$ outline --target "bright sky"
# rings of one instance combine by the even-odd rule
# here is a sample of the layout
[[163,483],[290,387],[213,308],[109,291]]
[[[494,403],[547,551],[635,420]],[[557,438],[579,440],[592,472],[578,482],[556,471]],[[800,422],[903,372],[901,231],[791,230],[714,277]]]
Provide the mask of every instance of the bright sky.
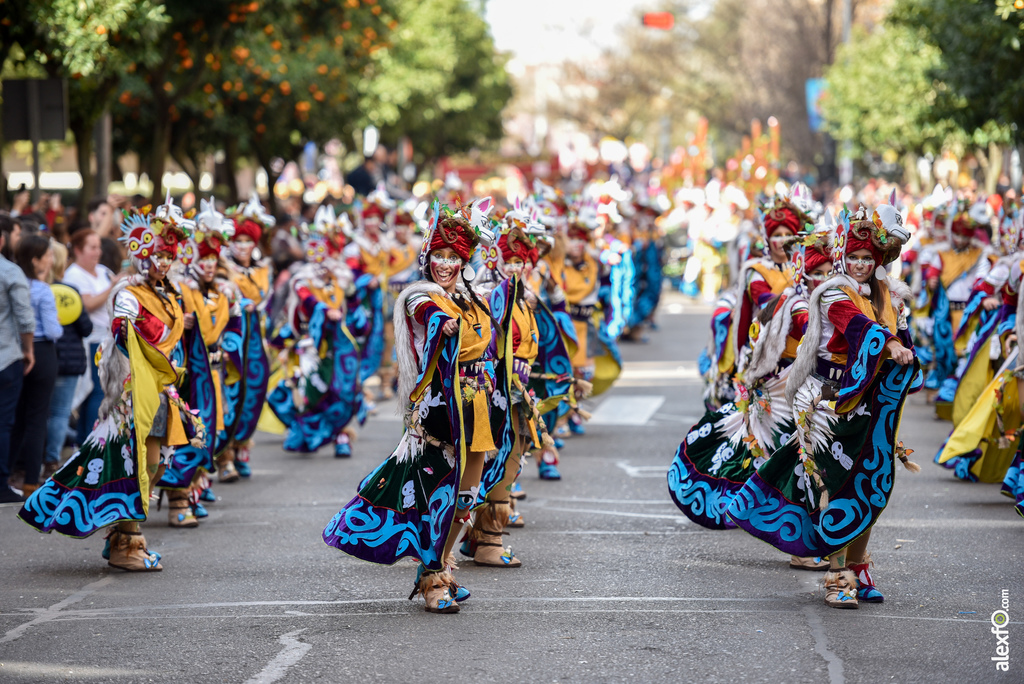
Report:
[[603,48],[615,45],[623,25],[634,20],[637,8],[649,8],[656,5],[656,0],[486,0],[486,15],[499,50],[513,52],[522,64],[536,64],[560,62],[568,58],[595,57]]

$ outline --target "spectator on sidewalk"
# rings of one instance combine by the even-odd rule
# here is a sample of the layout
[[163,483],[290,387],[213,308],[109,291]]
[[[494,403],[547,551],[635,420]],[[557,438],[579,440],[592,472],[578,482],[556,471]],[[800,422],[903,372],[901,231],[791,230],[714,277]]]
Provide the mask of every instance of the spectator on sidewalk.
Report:
[[18,246],[17,261],[29,283],[31,307],[34,315],[34,363],[25,375],[17,405],[16,419],[11,440],[11,450],[14,455],[14,462],[23,464],[25,473],[23,491],[26,496],[38,489],[46,438],[46,426],[50,402],[57,376],[57,364],[56,341],[64,334],[58,318],[54,294],[47,281],[50,277],[53,263],[53,252],[50,239],[42,234],[24,236]]
[[[22,387],[24,374],[30,371],[34,362],[33,349],[33,332],[35,328],[35,321],[30,301],[28,282],[20,268],[0,255],[0,503],[22,502],[22,497],[9,488],[8,479],[12,465],[11,454],[11,435],[15,420],[18,401]],[[0,253],[2,253],[14,230],[20,230],[16,221],[6,215],[0,215]]]
[[116,277],[111,270],[100,264],[101,244],[99,236],[93,229],[81,229],[71,236],[71,246],[73,262],[64,273],[64,282],[79,291],[92,324],[92,332],[85,338],[88,344],[87,357],[92,385],[92,390],[79,407],[78,436],[77,442],[80,446],[93,427],[103,395],[95,359],[96,352],[102,342],[110,335],[111,325],[106,304]]
[[[89,368],[85,339],[92,333],[93,325],[79,293],[74,287],[63,282],[68,253],[67,249],[58,243],[53,243],[54,261],[52,272],[52,281],[58,312],[64,331],[56,346],[58,366],[58,373],[51,400],[48,419],[43,477],[47,478],[59,468],[61,451],[67,438],[75,393],[79,379]],[[77,317],[67,321],[76,313]]]

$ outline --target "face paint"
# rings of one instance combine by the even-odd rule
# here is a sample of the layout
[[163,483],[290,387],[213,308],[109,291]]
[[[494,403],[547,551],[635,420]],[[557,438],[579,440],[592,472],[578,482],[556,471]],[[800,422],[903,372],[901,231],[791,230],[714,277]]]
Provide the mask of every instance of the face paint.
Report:
[[430,270],[433,281],[443,288],[447,289],[453,286],[459,273],[462,268],[463,262],[451,249],[445,249],[430,253]]
[[846,257],[846,264],[850,266],[866,266],[873,267],[876,261],[871,257],[858,257],[850,255]]
[[255,247],[255,243],[249,239],[239,239],[231,242],[230,249],[233,256],[240,261],[246,261],[250,258]]
[[216,256],[211,255],[203,258],[198,261],[198,269],[203,281],[206,283],[212,282],[216,274],[218,259]]

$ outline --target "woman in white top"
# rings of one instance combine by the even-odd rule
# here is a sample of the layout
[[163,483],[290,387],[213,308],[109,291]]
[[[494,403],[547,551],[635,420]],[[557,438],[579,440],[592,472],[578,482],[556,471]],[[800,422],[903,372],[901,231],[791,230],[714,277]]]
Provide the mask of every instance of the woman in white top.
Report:
[[99,235],[93,229],[83,228],[74,233],[70,240],[74,261],[67,269],[64,276],[64,282],[75,287],[81,295],[86,310],[93,324],[93,332],[85,340],[88,347],[88,358],[93,390],[84,398],[79,411],[78,444],[82,444],[94,425],[103,394],[95,360],[96,351],[104,340],[111,335],[111,324],[106,304],[112,286],[117,280],[117,276],[107,268],[99,263],[101,254],[101,243]]

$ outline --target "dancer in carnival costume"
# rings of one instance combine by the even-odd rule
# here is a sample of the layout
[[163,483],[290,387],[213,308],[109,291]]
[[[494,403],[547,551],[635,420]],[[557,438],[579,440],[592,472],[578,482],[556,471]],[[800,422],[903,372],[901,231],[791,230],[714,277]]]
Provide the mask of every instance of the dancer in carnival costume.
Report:
[[[960,209],[953,207],[950,211],[947,241],[928,250],[927,261],[922,254],[923,275],[930,301],[928,316],[932,322],[931,336],[933,364],[925,379],[925,388],[933,393],[938,417],[949,420],[952,416],[952,404],[957,385],[956,373],[960,360],[965,356],[968,342],[978,322],[963,316],[971,296],[975,283],[988,275],[996,254],[975,237],[978,226],[976,219],[965,207]],[[961,326],[962,320],[971,325]]]
[[270,370],[266,349],[267,318],[272,307],[273,279],[271,258],[263,255],[259,246],[265,232],[276,225],[276,220],[264,208],[255,192],[247,204],[227,211],[235,226],[225,259],[228,275],[240,292],[242,313],[239,319],[241,329],[228,333],[232,343],[225,350],[233,360],[241,364],[235,367],[240,371],[236,380],[225,385],[225,430],[218,434],[218,441],[225,441],[234,458],[235,469],[243,479],[251,476],[250,457],[253,437],[268,393]]
[[[803,184],[797,183],[789,191],[781,184],[776,189],[777,200],[761,218],[763,255],[747,260],[743,265],[738,276],[735,293],[720,299],[712,319],[712,352],[709,356],[717,360],[717,368],[711,368],[704,376],[710,380],[705,395],[705,405],[714,410],[733,399],[733,378],[746,364],[750,351],[750,326],[767,303],[793,284],[793,271],[785,246],[792,237],[814,224],[814,203],[809,191]],[[727,337],[722,339],[722,325],[727,319],[729,326]],[[724,315],[724,307],[734,301],[732,313]]]
[[[828,279],[833,270],[827,230],[792,237],[794,284],[766,303],[751,329],[752,350],[749,364],[734,380],[736,401],[724,404],[718,411],[710,411],[690,429],[677,451],[668,473],[669,492],[678,507],[692,520],[709,529],[730,529],[737,526],[726,515],[726,510],[742,486],[777,450],[790,441],[796,429],[792,407],[786,395],[786,384],[806,330],[808,318],[808,299],[812,291]],[[796,569],[821,570],[829,566],[819,558],[806,558],[793,555],[789,565]]]
[[632,314],[629,321],[628,330],[623,333],[623,337],[634,340],[642,339],[644,327],[655,328],[654,318],[660,301],[662,286],[662,255],[663,247],[661,233],[656,221],[662,212],[657,196],[652,197],[645,188],[636,194],[632,207],[635,212],[630,221],[630,234],[634,274],[633,286],[634,292]]
[[105,394],[95,426],[77,453],[24,503],[18,517],[42,532],[56,531],[77,538],[87,537],[103,527],[113,525],[103,553],[110,565],[130,571],[161,571],[160,554],[149,551],[138,524],[147,519],[152,491],[161,476],[176,446],[202,447],[207,441],[206,428],[181,399],[175,386],[181,373],[171,360],[185,330],[185,316],[177,301],[178,292],[167,276],[189,234],[191,223],[170,201],[152,213],[150,207],[125,215],[121,228],[136,273],[116,283],[109,299],[113,336],[100,349],[99,371]]
[[351,457],[350,436],[345,430],[353,418],[364,421],[365,415],[359,370],[359,347],[346,325],[346,296],[355,290],[351,274],[344,262],[329,257],[330,221],[321,220],[306,228],[304,240],[306,262],[294,268],[289,282],[288,297],[283,310],[284,318],[276,335],[283,340],[285,348],[281,379],[270,391],[267,402],[287,431],[284,446],[285,451],[310,453],[329,443],[333,443],[336,458]]
[[235,226],[214,208],[213,201],[202,200],[193,235],[185,246],[182,261],[187,267],[182,275],[174,279],[179,293],[179,302],[185,314],[185,333],[173,360],[186,371],[179,386],[183,398],[210,429],[211,439],[200,447],[184,446],[176,450],[160,482],[162,493],[167,494],[169,523],[172,527],[193,528],[208,514],[199,499],[214,499],[209,492],[207,474],[217,470],[219,483],[238,481],[233,455],[219,444],[216,435],[224,431],[224,409],[223,384],[227,378],[235,382],[240,372],[240,359],[226,357],[223,346],[235,346],[227,339],[229,330],[238,331],[241,312],[239,292],[222,268],[220,252],[229,240]]
[[[397,205],[387,194],[384,183],[380,183],[375,190],[366,197],[359,215],[359,224],[351,236],[351,240],[343,249],[343,257],[354,275],[354,291],[349,298],[349,310],[347,324],[360,347],[360,381],[364,382],[379,371],[385,354],[385,337],[384,294],[387,290],[388,269],[391,259],[392,241],[389,236],[391,219]],[[389,370],[388,379],[393,379]]]
[[[514,207],[502,217],[498,243],[484,250],[484,269],[476,285],[491,292],[503,282],[514,277],[524,284],[512,307],[511,329],[512,339],[512,399],[511,420],[514,432],[512,450],[509,455],[503,479],[492,491],[493,501],[477,509],[473,529],[460,550],[464,555],[475,558],[478,564],[512,566],[514,560],[502,553],[501,532],[504,527],[523,527],[525,523],[520,513],[515,510],[515,500],[510,498],[513,485],[522,469],[522,460],[531,448],[540,449],[554,444],[541,417],[537,382],[544,375],[543,368],[555,364],[551,342],[542,339],[539,321],[552,315],[529,285],[533,280],[533,270],[540,257],[537,240],[546,233],[535,209],[527,211],[517,199]],[[569,357],[564,351],[558,358],[562,363],[563,396],[571,393]],[[556,397],[548,404],[553,408],[560,398]],[[545,391],[541,396],[550,397]]]
[[[512,365],[512,336],[494,328],[492,313],[507,332],[518,283],[514,278],[501,284],[491,293],[491,303],[501,305],[494,312],[469,283],[474,273],[466,267],[481,238],[493,241],[486,217],[490,197],[453,212],[433,204],[431,225],[420,259],[424,279],[405,288],[396,302],[394,321],[399,368],[399,399],[406,429],[393,454],[361,482],[358,494],[328,524],[323,535],[325,543],[364,560],[389,565],[408,555],[421,561],[412,595],[423,594],[427,612],[454,613],[470,593],[455,581],[452,550],[473,509],[501,484],[512,445],[511,420],[497,421],[494,412],[509,414],[510,388],[508,373]],[[499,424],[502,441],[496,445],[491,425]],[[498,451],[485,468],[485,452]],[[485,371],[489,362],[497,369],[493,378]]]
[[1019,377],[1023,370],[1016,341],[1021,339],[1024,329],[1019,306],[1023,253],[1019,251],[1021,230],[1020,215],[1003,216],[999,228],[1000,250],[1009,253],[997,261],[988,275],[978,285],[964,313],[964,321],[969,315],[979,318],[960,372],[960,380],[953,403],[954,429],[936,457],[935,462],[953,470],[958,479],[975,482],[1002,482],[1017,449],[1021,426]]
[[735,524],[786,553],[802,557],[829,557],[830,568],[825,577],[825,604],[839,608],[856,608],[859,601],[880,602],[884,599],[869,573],[870,558],[866,549],[872,527],[889,501],[897,456],[912,471],[920,468],[906,460],[907,453],[897,435],[906,395],[920,388],[920,373],[907,328],[909,289],[902,281],[886,277],[885,266],[898,258],[902,244],[909,236],[894,205],[882,205],[870,216],[862,209],[852,216],[845,208],[833,237],[832,258],[837,274],[818,287],[809,298],[807,331],[787,380],[786,397],[794,412],[796,434],[746,481],[726,511]]
[[386,289],[384,289],[384,321],[382,358],[379,373],[381,381],[381,396],[385,399],[393,399],[397,381],[397,368],[395,356],[393,315],[395,301],[403,289],[420,278],[418,258],[422,248],[422,236],[417,233],[417,226],[412,214],[413,207],[399,206],[394,213],[394,224],[391,236],[391,245],[386,274]]

